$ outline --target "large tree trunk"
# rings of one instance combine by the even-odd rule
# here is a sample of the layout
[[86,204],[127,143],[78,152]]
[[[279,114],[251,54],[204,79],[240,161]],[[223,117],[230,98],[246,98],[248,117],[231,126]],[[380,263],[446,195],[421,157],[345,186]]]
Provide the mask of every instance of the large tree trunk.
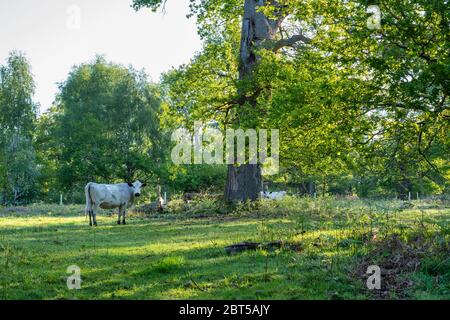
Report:
[[[259,59],[254,50],[265,41],[270,41],[274,39],[283,19],[281,16],[278,20],[269,19],[262,13],[257,11],[259,6],[264,6],[268,0],[245,0],[240,49],[239,76],[239,81],[252,81],[253,73]],[[259,199],[262,188],[262,183],[261,166],[258,164],[245,164],[240,166],[232,165],[228,166],[227,184],[225,190],[225,198],[228,202],[245,201],[249,200],[254,201]],[[253,88],[251,94],[247,91],[240,90],[239,94],[240,98],[240,104],[236,112],[235,124],[240,125],[240,118],[245,112],[244,107],[256,108],[256,98],[254,94],[257,88]],[[249,96],[253,98],[245,98]]]
[[262,182],[261,170],[260,165],[245,164],[240,166],[229,165],[228,168],[227,184],[225,192],[225,196],[228,201],[245,201],[249,200],[254,201],[258,199],[260,195],[261,188]]

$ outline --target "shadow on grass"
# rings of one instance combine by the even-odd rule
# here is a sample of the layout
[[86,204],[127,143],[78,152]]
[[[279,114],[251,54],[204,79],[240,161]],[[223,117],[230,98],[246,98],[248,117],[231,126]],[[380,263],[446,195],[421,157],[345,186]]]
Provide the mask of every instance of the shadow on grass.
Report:
[[[257,251],[228,256],[223,248],[227,245],[244,240],[258,240],[260,221],[244,219],[224,222],[193,220],[186,225],[185,221],[169,221],[131,220],[127,226],[118,226],[106,218],[101,218],[99,228],[90,228],[80,221],[76,223],[67,223],[62,222],[36,231],[36,227],[1,228],[3,239],[14,247],[8,260],[9,266],[3,270],[8,285],[4,290],[7,298],[16,299],[32,298],[47,299],[177,299],[327,299],[331,297],[361,297],[352,279],[346,278],[344,269],[353,263],[353,258],[343,249],[339,260],[331,262],[326,250],[318,249],[313,252],[292,252],[283,250],[271,253]],[[76,264],[82,269],[82,290],[74,292],[68,291],[65,285],[67,267]],[[293,222],[288,220],[265,221],[278,228],[284,228]]]

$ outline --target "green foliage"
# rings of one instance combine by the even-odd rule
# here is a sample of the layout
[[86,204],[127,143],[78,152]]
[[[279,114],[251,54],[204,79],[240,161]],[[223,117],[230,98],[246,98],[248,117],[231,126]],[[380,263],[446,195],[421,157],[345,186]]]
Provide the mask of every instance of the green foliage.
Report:
[[207,190],[212,191],[222,191],[223,185],[225,184],[226,166],[222,165],[185,165],[183,166],[175,166],[170,169],[170,176],[168,182],[167,180],[168,187],[175,191],[194,192],[198,192]]
[[35,182],[38,175],[38,170],[35,157],[35,151],[32,142],[34,134],[37,107],[32,100],[34,93],[34,83],[30,65],[24,56],[17,52],[12,52],[6,61],[6,65],[0,66],[0,191],[0,202],[5,203],[27,203],[34,199],[35,193]]
[[[440,1],[385,1],[379,5],[382,15],[381,30],[368,29],[367,1],[286,1],[268,2],[261,10],[270,17],[283,7],[289,13],[276,40],[300,33],[313,38],[311,44],[286,47],[276,53],[264,47],[257,52],[259,59],[253,78],[238,82],[239,43],[243,1],[196,1],[191,2],[191,14],[196,16],[205,48],[189,63],[167,73],[162,79],[167,104],[164,109],[164,119],[171,127],[183,124],[191,125],[194,120],[215,120],[223,127],[232,123],[236,108],[242,106],[238,92],[246,92],[248,98],[256,98],[256,106],[244,111],[246,116],[239,120],[240,126],[258,128],[279,128],[281,133],[281,173],[273,181],[280,179],[291,184],[301,185],[306,182],[315,185],[322,193],[357,194],[364,197],[397,196],[405,198],[409,193],[427,195],[449,192],[450,158],[449,111],[448,97],[450,63],[448,54],[449,14],[446,4]],[[155,10],[160,8],[166,1],[134,0],[134,9],[149,7]]]
[[40,157],[52,168],[46,168],[54,173],[57,184],[52,186],[70,192],[75,189],[82,190],[83,185],[90,181],[121,182],[139,178],[143,180],[149,179],[157,170],[162,161],[159,131],[159,112],[160,104],[156,87],[148,83],[144,74],[135,70],[110,63],[99,57],[92,63],[84,64],[74,68],[66,81],[60,85],[60,90],[56,104],[49,113],[40,118],[38,130],[42,153]]
[[34,121],[36,117],[37,106],[33,103],[32,98],[34,94],[35,86],[31,70],[31,66],[23,54],[19,52],[11,52],[6,62],[6,65],[0,67],[0,131],[2,135],[0,142],[4,141],[5,135],[9,135],[13,132],[17,132],[26,137],[31,138],[34,127]]
[[[333,194],[367,197],[400,197],[448,194],[450,189],[449,56],[448,52],[449,10],[443,1],[388,0],[379,4],[382,14],[381,29],[372,30],[367,27],[369,1],[268,1],[259,11],[272,19],[280,12],[288,13],[274,39],[278,41],[299,34],[307,36],[313,41],[283,47],[276,52],[268,42],[255,49],[256,64],[251,77],[239,80],[239,58],[243,1],[191,0],[189,17],[195,16],[204,47],[188,63],[165,73],[159,86],[149,83],[143,72],[110,63],[103,58],[74,67],[48,112],[36,118],[37,106],[33,103],[34,85],[29,64],[22,54],[13,52],[0,70],[0,185],[2,202],[29,202],[37,198],[56,202],[63,191],[65,201],[78,202],[85,200],[82,187],[87,181],[120,182],[137,178],[161,185],[171,193],[210,190],[221,193],[226,177],[226,166],[174,166],[170,160],[171,132],[181,126],[192,127],[193,121],[215,122],[221,130],[238,124],[243,127],[279,129],[281,134],[280,149],[280,174],[266,179],[274,186],[284,185],[303,194],[325,196]],[[163,9],[166,0],[133,0],[133,9],[149,8],[155,11]]]
[[11,200],[13,204],[17,204],[19,202],[28,202],[33,199],[36,193],[35,187],[36,179],[38,175],[38,169],[36,163],[34,149],[30,140],[22,136],[14,135],[8,144],[5,151],[5,164],[7,168],[6,175],[8,184],[11,189],[4,195]]

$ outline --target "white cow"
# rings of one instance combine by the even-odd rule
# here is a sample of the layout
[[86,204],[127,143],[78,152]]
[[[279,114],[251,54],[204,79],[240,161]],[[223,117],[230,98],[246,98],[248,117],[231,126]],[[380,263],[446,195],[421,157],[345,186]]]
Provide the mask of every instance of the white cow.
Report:
[[286,191],[272,192],[262,191],[261,193],[261,197],[264,198],[274,200],[280,200],[286,196],[287,194],[287,192]]
[[99,208],[108,209],[118,208],[118,224],[121,224],[120,218],[122,214],[122,222],[125,226],[126,209],[133,205],[135,198],[141,196],[141,189],[147,185],[139,181],[132,183],[106,184],[88,183],[85,188],[86,202],[86,214],[89,214],[90,227],[93,223],[97,227],[96,215]]

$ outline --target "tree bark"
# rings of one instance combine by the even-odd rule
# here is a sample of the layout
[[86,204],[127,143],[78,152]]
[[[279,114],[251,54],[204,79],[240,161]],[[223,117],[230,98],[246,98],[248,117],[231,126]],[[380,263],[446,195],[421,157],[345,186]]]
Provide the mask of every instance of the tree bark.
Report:
[[[276,40],[276,36],[279,32],[282,23],[287,15],[283,7],[275,0],[245,0],[241,34],[239,72],[239,82],[246,81],[251,84],[255,68],[260,60],[257,54],[257,49],[266,49],[276,51],[287,46],[292,46],[299,42],[308,43],[312,40],[302,35],[295,35],[287,39]],[[249,200],[254,201],[259,199],[262,188],[262,181],[261,168],[260,164],[244,164],[240,166],[232,165],[228,166],[227,184],[225,190],[225,199],[229,202],[244,201]],[[257,108],[257,100],[259,92],[258,88],[251,88],[247,85],[242,89],[238,89],[239,101],[235,115],[234,124],[239,125],[241,119],[245,119],[246,115],[245,108]],[[275,6],[275,16],[268,17],[257,9],[267,5]]]
[[[258,12],[258,8],[265,5],[268,0],[245,0],[240,47],[239,76],[239,81],[251,81],[254,73],[254,69],[258,62],[258,58],[255,51],[264,41],[273,41],[284,17],[276,20],[269,19],[263,13]],[[239,166],[233,165],[228,166],[227,182],[225,190],[225,198],[228,202],[247,201],[247,200],[254,201],[259,199],[262,188],[262,181],[261,168],[260,164],[244,164]],[[256,108],[256,97],[253,94],[251,99],[241,99],[236,114],[235,124],[239,126],[240,118],[244,112],[244,107]],[[247,93],[240,90],[239,97],[248,97]]]
[[227,184],[225,192],[225,197],[229,202],[246,201],[248,200],[253,201],[259,199],[262,188],[262,178],[260,165],[256,164],[245,164],[240,166],[229,165],[228,167]]

